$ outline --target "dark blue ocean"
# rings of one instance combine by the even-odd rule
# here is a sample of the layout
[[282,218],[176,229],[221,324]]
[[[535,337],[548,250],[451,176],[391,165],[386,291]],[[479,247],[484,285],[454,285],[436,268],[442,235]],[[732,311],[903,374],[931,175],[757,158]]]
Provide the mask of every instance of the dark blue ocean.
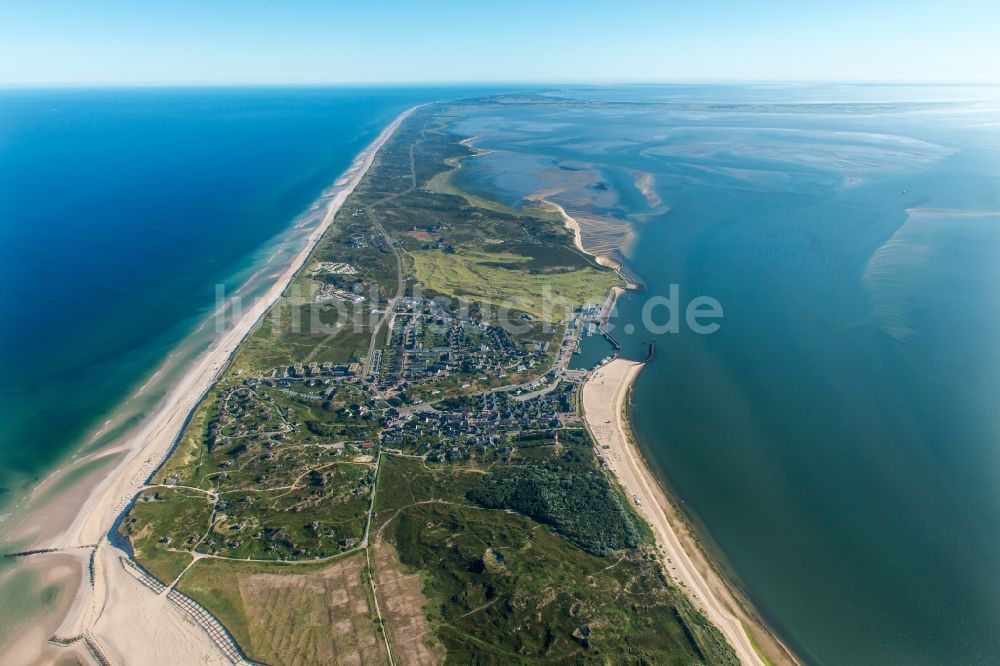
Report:
[[476,91],[427,88],[235,89],[144,89],[0,90],[0,368],[0,506],[14,501],[64,457],[81,446],[97,447],[143,416],[163,389],[150,390],[144,403],[131,405],[109,428],[94,434],[196,327],[214,305],[216,283],[233,290],[274,247],[295,218],[327,187],[398,113],[417,103],[464,96]]

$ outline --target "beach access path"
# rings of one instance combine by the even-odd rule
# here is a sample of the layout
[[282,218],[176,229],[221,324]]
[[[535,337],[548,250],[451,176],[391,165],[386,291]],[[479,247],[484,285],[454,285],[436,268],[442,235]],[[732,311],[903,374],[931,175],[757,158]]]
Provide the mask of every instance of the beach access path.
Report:
[[739,606],[726,585],[710,566],[656,480],[646,465],[632,438],[627,418],[628,398],[632,384],[643,367],[643,363],[618,358],[605,364],[593,372],[584,384],[582,398],[585,419],[601,455],[629,496],[638,499],[637,509],[652,527],[665,569],[671,578],[722,633],[733,648],[742,664],[763,666],[764,662],[757,653],[735,609]]

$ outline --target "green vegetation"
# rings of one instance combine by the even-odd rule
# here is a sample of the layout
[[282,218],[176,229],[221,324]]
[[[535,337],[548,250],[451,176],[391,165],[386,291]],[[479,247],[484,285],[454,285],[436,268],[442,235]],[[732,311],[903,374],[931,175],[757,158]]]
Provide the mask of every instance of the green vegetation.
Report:
[[393,455],[383,455],[376,504],[376,523],[381,526],[392,520],[396,512],[412,505],[437,501],[445,501],[457,503],[466,503],[465,496],[470,489],[478,487],[485,470],[473,465],[429,464],[419,458]]
[[148,571],[162,581],[171,582],[189,565],[192,559],[191,554],[208,530],[213,511],[211,497],[205,493],[186,489],[157,488],[145,491],[139,495],[133,508],[119,528],[122,535],[130,539],[137,558]]
[[[449,663],[499,664],[578,661],[604,663],[736,663],[718,634],[679,592],[667,585],[651,553],[645,547],[619,551],[612,557],[590,555],[525,517],[507,511],[482,509],[463,501],[463,494],[481,491],[483,482],[481,470],[430,466],[411,458],[392,458],[383,466],[379,497],[379,517],[405,568],[422,573],[429,617]],[[382,488],[387,490],[388,506],[382,506]]]
[[[373,404],[358,387],[348,384],[319,392],[283,390],[263,383],[252,387],[224,380],[198,408],[174,455],[155,477],[154,481],[164,487],[143,492],[121,529],[131,539],[140,562],[155,575],[169,582],[191,559],[178,551],[193,551],[239,559],[283,560],[298,558],[329,557],[355,545],[364,535],[375,470],[371,456],[358,456],[355,444],[375,438],[380,421],[372,413]],[[193,506],[201,511],[195,520]]]
[[384,649],[364,572],[366,560],[363,553],[358,552],[321,564],[268,565],[220,560],[199,560],[189,571],[178,589],[203,605],[223,623],[251,659],[267,664],[292,664],[304,666],[334,663],[377,663],[386,661]]
[[516,451],[504,465],[496,465],[483,477],[480,485],[467,491],[468,500],[489,508],[514,510],[548,526],[586,552],[596,555],[609,556],[615,551],[636,547],[641,540],[640,521],[624,503],[620,494],[616,493],[606,474],[597,468],[588,435],[582,430],[561,430],[561,449],[558,453],[545,436],[529,435],[518,438]]
[[640,536],[609,486],[606,479],[596,474],[588,474],[547,466],[530,465],[501,468],[486,475],[482,488],[470,491],[469,499],[490,508],[515,510],[547,525],[588,553],[599,555],[611,555],[615,550],[636,547]]
[[555,323],[565,322],[567,312],[579,307],[581,303],[602,301],[610,288],[620,284],[620,279],[613,272],[553,264],[532,269],[526,268],[543,263],[539,256],[527,256],[510,252],[482,252],[461,248],[453,255],[437,252],[418,252],[411,254],[417,279],[427,291],[453,298],[463,298],[490,302],[494,308],[507,307],[528,313],[538,319]]
[[[403,125],[385,147],[290,286],[237,351],[229,367],[196,409],[173,454],[139,496],[119,528],[148,572],[200,602],[222,622],[250,658],[266,663],[383,663],[387,639],[401,663],[443,660],[449,663],[736,663],[721,636],[665,578],[651,545],[648,529],[596,460],[587,431],[565,425],[573,422],[577,384],[553,370],[568,310],[601,299],[621,278],[576,250],[558,215],[533,206],[516,209],[457,191],[450,175],[472,151],[448,130],[454,109],[428,106]],[[498,305],[513,305],[516,330],[496,325]],[[371,581],[382,603],[377,611]],[[380,323],[392,307],[390,326]]]

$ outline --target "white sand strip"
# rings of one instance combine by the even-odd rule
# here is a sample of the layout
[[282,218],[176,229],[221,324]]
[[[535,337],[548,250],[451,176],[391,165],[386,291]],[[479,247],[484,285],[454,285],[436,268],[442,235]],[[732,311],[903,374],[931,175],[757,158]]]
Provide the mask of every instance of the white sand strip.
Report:
[[689,553],[678,534],[687,531],[645,463],[632,438],[628,425],[627,414],[629,389],[642,368],[642,363],[616,358],[596,370],[587,380],[581,392],[586,422],[599,447],[599,451],[630,497],[634,496],[640,499],[639,513],[650,523],[663,558],[663,566],[669,575],[724,635],[743,664],[763,666],[740,620],[732,609],[739,608],[725,584],[708,565],[700,551]]

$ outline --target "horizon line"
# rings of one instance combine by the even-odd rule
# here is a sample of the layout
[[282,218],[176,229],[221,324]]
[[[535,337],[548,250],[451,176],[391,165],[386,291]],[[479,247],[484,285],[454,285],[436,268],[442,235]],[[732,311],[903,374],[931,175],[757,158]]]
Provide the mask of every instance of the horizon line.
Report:
[[109,81],[62,82],[56,81],[22,82],[0,81],[0,89],[54,89],[77,88],[81,89],[138,88],[363,88],[384,87],[407,88],[440,87],[486,87],[509,86],[544,87],[563,86],[569,87],[592,86],[633,86],[770,85],[940,86],[952,87],[975,86],[993,87],[1000,86],[1000,79],[990,80],[957,80],[863,79],[859,80],[843,79],[720,79],[692,79],[632,80],[626,79],[562,80],[515,80],[383,81],[360,82],[348,81],[263,81],[259,82],[213,81],[192,82],[174,81],[155,82]]

